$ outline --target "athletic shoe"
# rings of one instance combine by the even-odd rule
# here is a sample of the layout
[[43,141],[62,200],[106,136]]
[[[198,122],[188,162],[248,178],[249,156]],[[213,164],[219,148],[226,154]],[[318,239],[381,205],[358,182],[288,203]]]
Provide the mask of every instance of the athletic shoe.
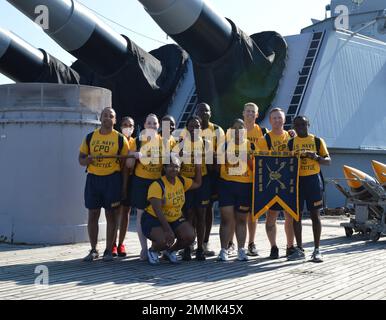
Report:
[[234,243],[233,242],[229,242],[227,250],[229,252],[227,252],[229,256],[234,255],[236,255],[236,248]]
[[112,256],[114,257],[118,256],[118,252],[117,249],[118,249],[116,244],[114,244],[112,250]]
[[201,261],[205,261],[206,259],[204,252],[204,250],[202,249],[197,248],[196,253],[196,260]]
[[323,257],[321,253],[320,252],[319,248],[315,248],[312,254],[311,259],[312,262],[317,262],[315,263],[323,262]]
[[244,248],[240,248],[239,250],[238,248],[238,253],[237,260],[240,261],[248,261],[249,259],[249,258],[246,253],[246,250]]
[[147,252],[147,255],[149,264],[154,265],[156,265],[160,263],[159,260],[159,253],[157,251],[153,251],[150,247]]
[[272,259],[278,259],[279,257],[279,250],[277,246],[273,246],[272,248],[271,246],[271,250],[269,258]]
[[140,261],[144,261],[148,260],[148,250],[146,249],[142,249],[140,253]]
[[195,241],[189,246],[191,254],[195,254],[196,248],[195,250],[195,245],[198,243]]
[[182,260],[185,261],[190,261],[192,259],[191,254],[191,249],[192,248],[188,247],[184,249],[182,256]]
[[83,259],[84,262],[90,262],[98,258],[99,258],[99,252],[97,250],[93,249],[91,249],[88,255],[85,257]]
[[303,260],[305,259],[305,255],[304,251],[300,248],[296,247],[294,253],[287,257],[287,259],[288,261]]
[[220,252],[217,258],[217,261],[221,261],[225,262],[229,260],[228,255],[228,250],[223,248],[220,251]]
[[163,257],[167,259],[170,263],[175,264],[179,263],[178,262],[177,253],[174,251],[171,252],[167,250],[163,251]]
[[117,249],[117,253],[119,257],[125,257],[127,254],[125,248],[126,247],[122,244],[120,245],[119,245]]
[[296,250],[294,246],[290,246],[292,247],[287,247],[286,250],[286,257],[287,257],[294,253]]
[[206,243],[203,243],[203,247],[205,256],[206,256],[210,257],[215,255],[215,251],[211,250],[209,245],[208,242],[204,242]]
[[248,246],[248,250],[247,255],[252,256],[258,256],[258,252],[254,243],[255,242],[250,243]]
[[112,251],[106,249],[104,252],[103,257],[103,261],[105,262],[109,262],[114,260],[112,253]]

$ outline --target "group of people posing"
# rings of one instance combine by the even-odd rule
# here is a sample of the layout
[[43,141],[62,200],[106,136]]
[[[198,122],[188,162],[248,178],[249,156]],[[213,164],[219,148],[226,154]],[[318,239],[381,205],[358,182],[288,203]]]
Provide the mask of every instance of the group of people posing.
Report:
[[[211,122],[211,109],[207,103],[199,103],[195,115],[189,118],[184,129],[177,132],[174,117],[166,115],[161,119],[162,129],[160,133],[160,122],[156,115],[148,114],[143,129],[134,140],[132,136],[135,124],[133,118],[123,117],[120,124],[121,133],[115,130],[116,114],[112,108],[105,108],[101,115],[101,127],[87,135],[81,144],[79,156],[79,164],[88,168],[85,190],[85,205],[88,210],[88,227],[91,249],[84,261],[92,261],[100,257],[97,249],[98,225],[101,209],[105,209],[107,225],[106,246],[103,256],[103,261],[112,261],[115,256],[126,256],[124,241],[128,226],[130,212],[133,207],[136,211],[136,227],[141,248],[140,259],[146,260],[151,264],[159,264],[161,256],[173,263],[178,263],[177,252],[181,254],[182,260],[189,261],[194,256],[199,262],[216,253],[209,248],[209,238],[213,221],[213,205],[217,200],[221,215],[220,230],[221,249],[216,260],[227,261],[232,254],[237,254],[237,260],[245,261],[258,254],[255,243],[256,223],[252,211],[253,168],[254,154],[258,151],[292,151],[300,157],[299,182],[300,220],[296,221],[276,203],[266,214],[266,233],[271,246],[270,259],[279,259],[279,251],[276,241],[276,221],[280,213],[284,211],[287,244],[286,255],[288,260],[306,259],[302,243],[301,213],[305,202],[312,220],[315,247],[311,257],[313,262],[322,262],[323,258],[319,248],[321,232],[320,210],[323,206],[323,184],[320,173],[320,165],[329,165],[331,161],[324,140],[308,133],[309,121],[305,116],[298,116],[293,121],[293,130],[284,131],[285,113],[280,107],[269,111],[270,131],[255,124],[258,117],[258,106],[253,103],[245,103],[241,119],[235,119],[226,133],[218,126]],[[197,244],[196,250],[192,245],[196,238]],[[237,251],[234,242],[236,237]]]

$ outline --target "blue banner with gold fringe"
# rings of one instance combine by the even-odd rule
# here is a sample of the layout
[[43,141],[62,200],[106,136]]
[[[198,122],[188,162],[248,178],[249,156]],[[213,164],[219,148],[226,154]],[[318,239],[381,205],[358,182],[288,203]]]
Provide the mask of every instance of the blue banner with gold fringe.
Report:
[[254,219],[258,219],[262,215],[269,210],[270,207],[277,203],[297,221],[299,220],[299,196],[298,192],[299,176],[299,160],[290,152],[261,152],[255,156],[254,167],[253,196],[253,207]]

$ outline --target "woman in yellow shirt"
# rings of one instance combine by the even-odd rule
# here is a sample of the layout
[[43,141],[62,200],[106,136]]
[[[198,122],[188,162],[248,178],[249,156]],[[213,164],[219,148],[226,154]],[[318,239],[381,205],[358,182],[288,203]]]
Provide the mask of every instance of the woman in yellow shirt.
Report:
[[172,156],[169,164],[164,165],[164,169],[165,175],[151,184],[147,194],[147,200],[150,202],[141,218],[142,231],[145,236],[153,242],[147,253],[149,264],[158,264],[159,260],[158,256],[160,251],[164,250],[164,256],[172,263],[177,263],[176,251],[193,244],[194,239],[194,231],[192,225],[185,220],[182,214],[182,208],[185,202],[185,191],[196,189],[200,187],[202,178],[200,165],[195,165],[195,174],[194,179],[179,176],[181,165],[180,159]]
[[[124,240],[128,229],[129,218],[131,210],[131,181],[132,169],[130,169],[125,165],[123,165],[122,172],[123,181],[122,190],[122,198],[120,211],[120,219],[118,219],[118,225],[113,245],[112,254],[113,256],[126,257],[126,252],[124,244]],[[130,117],[126,116],[121,119],[121,124],[120,126],[122,134],[127,138],[129,145],[129,151],[135,151],[135,140],[132,136],[134,129],[134,119]],[[118,237],[118,245],[116,242]],[[117,236],[119,230],[119,237]]]
[[228,129],[226,146],[225,163],[221,165],[219,187],[219,204],[221,215],[220,232],[221,250],[217,260],[222,261],[228,261],[228,245],[234,230],[235,230],[238,246],[238,261],[245,261],[249,259],[244,248],[246,240],[246,231],[248,215],[251,209],[252,197],[253,167],[253,160],[250,156],[252,149],[250,141],[248,141],[244,121],[240,119],[236,119],[231,127],[233,135]]
[[141,217],[143,212],[147,205],[146,195],[149,187],[153,182],[161,177],[162,165],[162,160],[161,156],[162,152],[162,137],[158,134],[159,124],[157,116],[153,114],[149,114],[146,119],[144,125],[145,130],[141,132],[140,136],[135,139],[135,150],[139,151],[128,153],[134,155],[137,160],[130,159],[125,163],[130,169],[134,170],[132,181],[131,203],[132,207],[136,209],[137,218],[136,225],[137,232],[141,247],[140,260],[147,260],[147,238],[142,234],[141,221]]

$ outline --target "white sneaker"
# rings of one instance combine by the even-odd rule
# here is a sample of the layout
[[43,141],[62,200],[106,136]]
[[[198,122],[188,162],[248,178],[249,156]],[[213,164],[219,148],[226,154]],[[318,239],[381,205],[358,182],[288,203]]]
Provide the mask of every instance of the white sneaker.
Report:
[[229,256],[232,256],[237,254],[236,248],[234,243],[232,243],[228,245],[227,252]]
[[223,248],[220,251],[220,252],[217,258],[217,261],[221,261],[225,262],[229,260],[228,255],[228,250]]
[[243,248],[239,248],[238,251],[237,260],[240,261],[248,261],[249,259],[249,257],[248,257],[245,249]]
[[148,258],[148,262],[152,265],[156,265],[160,263],[159,260],[159,253],[157,251],[153,251],[150,247],[150,249],[148,249],[147,254]]
[[174,264],[178,263],[177,252],[175,251],[171,252],[167,250],[163,251],[163,254],[166,259],[169,260],[170,263]]

